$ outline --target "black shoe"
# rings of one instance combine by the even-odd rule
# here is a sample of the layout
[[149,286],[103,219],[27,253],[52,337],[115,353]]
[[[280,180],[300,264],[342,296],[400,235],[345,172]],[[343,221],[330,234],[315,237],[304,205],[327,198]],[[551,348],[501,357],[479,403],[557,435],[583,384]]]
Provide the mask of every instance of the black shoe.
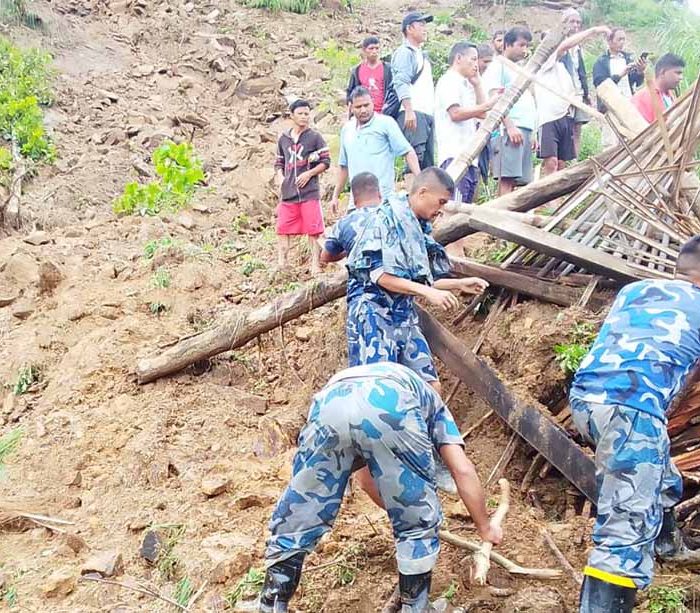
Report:
[[632,613],[635,603],[636,589],[620,586],[600,580],[590,576],[585,576],[580,595],[580,606],[579,613]]
[[429,597],[432,571],[417,575],[399,575],[399,586],[401,602],[401,613],[421,613],[428,612],[433,610],[430,604]]
[[263,586],[260,596],[259,613],[287,613],[288,605],[299,584],[305,553],[298,553],[291,557],[274,564],[267,569]]
[[683,540],[681,532],[677,525],[673,509],[668,509],[664,511],[661,531],[654,544],[656,555],[664,562],[672,563],[682,565],[700,565],[700,551],[691,549],[686,546]]

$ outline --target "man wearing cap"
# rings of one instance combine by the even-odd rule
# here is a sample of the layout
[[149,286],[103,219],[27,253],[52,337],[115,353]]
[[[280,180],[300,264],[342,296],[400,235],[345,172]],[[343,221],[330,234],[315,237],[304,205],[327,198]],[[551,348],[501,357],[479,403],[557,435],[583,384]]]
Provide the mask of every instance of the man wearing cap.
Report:
[[392,57],[393,88],[400,104],[400,110],[397,120],[407,138],[417,154],[421,170],[434,165],[433,124],[434,102],[434,86],[431,63],[421,48],[427,39],[427,23],[433,22],[433,16],[414,11],[406,14],[402,20],[403,43],[394,53]]

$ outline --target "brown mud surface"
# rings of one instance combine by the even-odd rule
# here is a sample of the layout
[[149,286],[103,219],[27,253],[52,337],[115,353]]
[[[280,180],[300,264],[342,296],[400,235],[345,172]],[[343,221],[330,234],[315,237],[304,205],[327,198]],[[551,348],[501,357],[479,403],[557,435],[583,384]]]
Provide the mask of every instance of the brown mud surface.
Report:
[[[313,57],[313,50],[331,37],[343,45],[356,44],[367,29],[396,37],[392,23],[398,9],[387,4],[363,8],[354,17],[322,10],[309,19],[287,14],[272,15],[226,3],[105,2],[72,0],[32,4],[47,26],[43,33],[18,28],[10,33],[16,42],[47,48],[55,55],[57,103],[46,113],[60,154],[54,166],[42,168],[24,191],[23,214],[28,226],[0,240],[0,381],[4,383],[0,433],[20,426],[25,435],[0,478],[0,513],[31,512],[71,522],[52,529],[28,521],[5,522],[0,533],[0,585],[17,591],[17,610],[76,613],[174,610],[171,605],[121,587],[75,580],[94,553],[120,554],[122,567],[113,579],[128,585],[144,583],[173,598],[177,581],[188,577],[196,589],[208,582],[193,611],[219,611],[248,568],[261,566],[268,517],[289,476],[294,444],[312,393],[345,364],[344,305],[340,302],[323,307],[241,349],[140,388],[132,372],[139,357],[214,324],[219,313],[255,307],[309,279],[300,248],[290,272],[274,273],[272,162],[287,95],[305,95],[318,102],[329,70]],[[386,519],[359,490],[348,497],[335,528],[309,560],[294,611],[373,612],[389,597],[395,581],[392,539]],[[563,396],[565,380],[551,349],[576,322],[591,320],[592,314],[527,301],[508,309],[489,333],[480,353],[521,393],[545,404]],[[544,525],[576,569],[584,563],[591,521],[570,513],[581,501],[554,472],[534,483],[541,509],[522,499],[516,487],[501,552],[523,566],[559,567],[539,533]],[[208,183],[187,212],[156,217],[114,218],[110,204],[128,182],[149,171],[152,151],[167,138],[192,139],[208,173]],[[468,557],[445,545],[434,575],[434,596],[456,587],[454,602],[470,611],[572,611],[578,589],[568,574],[551,583],[515,578],[494,566],[487,589],[470,585]],[[500,459],[511,433],[494,417],[470,436],[466,447],[484,480]],[[149,564],[138,553],[150,527],[174,538],[171,571]],[[451,405],[460,426],[466,429],[488,410],[484,402],[461,388]],[[475,537],[461,503],[445,498],[446,525],[456,534]],[[504,473],[517,487],[533,456],[522,441]],[[37,367],[39,379],[24,395],[11,393],[21,368]],[[328,136],[336,134],[342,117],[319,110],[315,123]],[[470,343],[478,337],[484,318],[464,322],[456,331]],[[34,245],[22,240],[42,230],[48,243]],[[455,379],[442,369],[444,389],[451,390]],[[151,259],[143,252],[155,240],[160,245]],[[489,486],[489,497],[497,501],[497,485]]]

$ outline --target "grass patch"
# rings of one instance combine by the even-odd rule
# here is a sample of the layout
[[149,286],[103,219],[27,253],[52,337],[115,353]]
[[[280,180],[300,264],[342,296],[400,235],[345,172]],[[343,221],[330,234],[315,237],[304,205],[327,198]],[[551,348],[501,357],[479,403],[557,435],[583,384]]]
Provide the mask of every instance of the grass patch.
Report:
[[163,313],[167,312],[168,308],[166,304],[156,301],[152,302],[149,302],[148,305],[150,312],[154,315],[159,317]]
[[161,267],[156,270],[151,279],[151,284],[154,288],[161,289],[166,289],[171,286],[172,281],[171,274],[167,269]]
[[176,242],[171,236],[165,236],[161,238],[148,241],[144,246],[144,258],[148,260],[152,259],[158,251],[167,249],[176,246]]
[[249,254],[244,254],[241,259],[242,264],[240,268],[240,272],[244,277],[249,277],[257,270],[262,270],[266,268],[265,263],[260,260]]
[[447,589],[442,592],[441,597],[446,599],[453,605],[458,592],[458,586],[457,582],[453,579]]
[[5,466],[5,462],[9,456],[17,450],[19,446],[24,433],[21,428],[17,428],[10,430],[0,437],[0,475],[4,470]]
[[588,123],[583,126],[581,134],[580,151],[579,150],[578,160],[581,161],[586,160],[596,155],[602,151],[602,136],[600,128],[592,123]]
[[176,585],[173,597],[175,601],[183,607],[187,607],[188,604],[194,593],[194,585],[188,577],[183,577]]
[[[185,531],[184,525],[177,524],[163,527],[165,531],[162,545],[156,562],[156,566],[163,579],[167,581],[175,578],[180,565],[180,560],[174,550],[177,545],[184,535]],[[154,526],[153,529],[158,529],[158,526]]]
[[41,377],[41,373],[38,366],[32,364],[24,366],[19,369],[17,379],[13,386],[13,395],[18,396],[27,393],[31,389],[34,384],[39,382]]
[[266,9],[274,12],[285,11],[300,14],[306,14],[317,8],[320,4],[318,0],[243,0],[243,5],[253,8]]
[[686,613],[688,610],[685,604],[686,589],[663,586],[649,588],[649,599],[648,609],[649,613]]
[[237,604],[241,600],[250,600],[256,598],[260,592],[263,586],[265,575],[264,569],[260,568],[250,568],[245,575],[236,585],[236,587],[225,595],[225,600],[229,609],[234,610]]
[[137,213],[141,215],[156,215],[164,211],[177,211],[187,206],[191,200],[197,187],[205,178],[201,160],[196,156],[191,143],[176,144],[168,140],[153,152],[154,167],[159,179],[144,185],[135,181],[127,184],[122,195],[113,202],[113,211],[120,216]]

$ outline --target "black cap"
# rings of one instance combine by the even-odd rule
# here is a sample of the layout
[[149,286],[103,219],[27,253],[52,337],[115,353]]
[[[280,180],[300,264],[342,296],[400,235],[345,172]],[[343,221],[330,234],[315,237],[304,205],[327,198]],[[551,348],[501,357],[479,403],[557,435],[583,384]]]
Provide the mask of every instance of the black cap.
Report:
[[433,16],[431,15],[422,13],[418,11],[412,11],[405,15],[402,21],[402,32],[405,32],[408,27],[412,24],[418,22],[422,22],[429,23],[433,21]]

